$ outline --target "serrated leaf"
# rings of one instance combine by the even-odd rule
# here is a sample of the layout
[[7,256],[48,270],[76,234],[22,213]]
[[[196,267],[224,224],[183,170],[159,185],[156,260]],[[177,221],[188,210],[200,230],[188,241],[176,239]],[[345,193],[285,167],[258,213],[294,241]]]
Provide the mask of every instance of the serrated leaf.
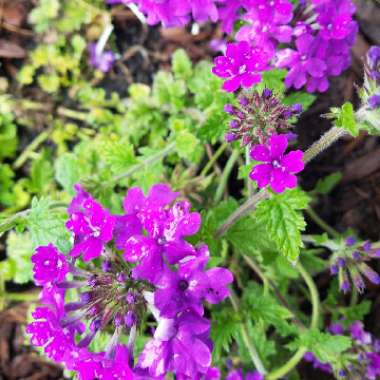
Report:
[[184,49],[177,49],[173,55],[172,62],[172,69],[176,77],[184,79],[188,79],[192,74],[192,65],[191,61],[186,53]]
[[79,183],[80,175],[80,169],[78,165],[78,158],[72,153],[65,153],[58,158],[55,163],[55,177],[57,181],[70,195],[74,195],[75,191],[74,190],[74,184]]
[[355,137],[358,136],[360,128],[356,121],[354,109],[352,103],[348,102],[346,102],[341,108],[340,110],[336,111],[338,115],[337,117],[336,124],[337,126],[342,128],[348,131],[351,135]]
[[294,350],[300,347],[305,347],[317,357],[321,362],[326,363],[328,362],[331,363],[337,360],[337,356],[345,351],[351,347],[352,343],[351,339],[349,337],[338,335],[333,335],[326,333],[320,331],[316,329],[313,329],[302,332],[298,338],[295,341],[288,345],[289,348]]
[[303,214],[298,210],[306,209],[309,199],[305,192],[298,189],[289,190],[282,194],[275,194],[269,199],[263,201],[258,204],[257,209],[255,213],[258,223],[264,225],[270,237],[274,242],[281,253],[292,262],[296,261],[300,253],[300,249],[303,245],[301,237],[301,232],[305,229],[306,225]]
[[33,253],[34,249],[29,233],[18,234],[11,230],[7,237],[7,257],[6,262],[7,272],[5,276],[7,280],[11,280],[17,284],[24,284],[30,282],[33,277],[31,257]]
[[35,198],[32,201],[31,210],[27,217],[27,227],[30,233],[31,239],[35,247],[42,245],[47,245],[50,243],[54,244],[57,248],[63,252],[67,252],[70,248],[70,235],[65,226],[65,222],[67,218],[67,213],[51,208],[51,201],[47,198],[43,198],[39,199]]

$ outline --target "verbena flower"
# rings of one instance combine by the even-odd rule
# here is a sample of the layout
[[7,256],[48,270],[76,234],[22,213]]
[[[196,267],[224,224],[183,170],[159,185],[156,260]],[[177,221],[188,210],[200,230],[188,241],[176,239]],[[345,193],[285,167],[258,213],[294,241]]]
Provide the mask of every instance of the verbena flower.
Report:
[[369,242],[358,242],[353,237],[349,237],[345,241],[336,243],[335,247],[333,247],[334,253],[331,258],[331,262],[330,271],[332,275],[338,275],[340,290],[347,293],[354,285],[359,292],[363,292],[365,287],[364,277],[370,282],[376,285],[380,285],[380,275],[375,272],[367,263],[372,259],[380,258],[380,250],[373,248]]
[[302,160],[303,156],[303,152],[299,150],[288,152],[290,153],[285,154],[288,144],[288,138],[284,135],[272,135],[266,145],[254,145],[249,153],[252,159],[263,163],[254,166],[250,174],[250,178],[254,181],[256,181],[259,188],[270,186],[274,192],[279,193],[283,192],[287,188],[293,188],[297,186],[297,178],[294,174],[301,172],[304,168],[304,164]]
[[380,81],[380,46],[372,46],[369,50],[367,54],[368,73],[371,79],[375,80],[376,81]]
[[233,106],[228,103],[225,107],[225,111],[233,117],[229,124],[229,129],[225,136],[225,140],[229,142],[240,140],[242,146],[246,146],[252,144],[266,144],[270,136],[274,134],[289,133],[294,126],[289,120],[294,116],[298,116],[302,111],[302,107],[299,103],[291,106],[286,106],[282,103],[281,98],[275,95],[268,89],[264,89],[261,95],[256,91],[238,97],[238,106]]
[[371,109],[376,109],[380,108],[380,95],[375,94],[375,95],[370,96],[368,100],[368,103]]
[[97,69],[105,73],[111,70],[116,60],[116,56],[115,55],[112,51],[108,50],[97,53],[97,43],[92,43],[88,45],[89,57],[89,63]]
[[226,55],[216,57],[214,61],[214,67],[212,68],[212,72],[219,77],[226,79],[223,85],[223,89],[229,92],[235,92],[240,86],[248,88],[261,81],[261,73],[268,68],[268,62],[269,58],[266,52],[260,48],[252,48],[250,44],[246,41],[241,41],[241,42],[227,44]]
[[[218,378],[218,372],[211,367],[212,344],[209,337],[210,322],[203,314],[203,302],[217,303],[229,296],[228,286],[233,280],[232,275],[226,268],[205,269],[209,258],[207,246],[201,245],[194,247],[184,239],[198,232],[201,221],[200,214],[191,211],[190,202],[183,200],[176,200],[179,195],[162,183],[152,187],[146,197],[139,187],[130,189],[124,200],[124,214],[115,216],[105,209],[80,186],[76,186],[77,194],[68,208],[69,220],[66,225],[74,237],[73,247],[67,256],[57,250],[53,245],[38,247],[32,258],[35,282],[42,287],[40,300],[42,304],[32,314],[34,321],[27,326],[27,332],[31,337],[32,344],[42,347],[49,358],[64,364],[66,368],[76,372],[81,380],[110,379],[162,379],[170,371],[179,379],[187,380],[194,379],[202,380]],[[148,312],[157,320],[157,327],[134,366],[133,347],[138,325]],[[93,352],[92,343],[101,332],[110,334],[108,341],[99,352]],[[129,335],[128,344],[122,343],[124,334]]]
[[226,380],[264,380],[264,375],[263,375],[257,371],[253,372],[250,372],[245,375],[241,369],[237,369],[239,370],[233,370],[229,372],[225,379]]
[[334,335],[348,335],[352,341],[352,346],[348,350],[344,352],[345,360],[336,367],[330,363],[322,363],[312,352],[305,353],[304,360],[313,364],[313,367],[318,369],[327,373],[333,373],[339,378],[345,378],[349,374],[354,378],[373,380],[377,379],[380,374],[380,369],[379,340],[374,338],[369,332],[365,331],[362,321],[355,321],[346,328],[340,323],[334,323],[334,326],[329,327],[330,332]]

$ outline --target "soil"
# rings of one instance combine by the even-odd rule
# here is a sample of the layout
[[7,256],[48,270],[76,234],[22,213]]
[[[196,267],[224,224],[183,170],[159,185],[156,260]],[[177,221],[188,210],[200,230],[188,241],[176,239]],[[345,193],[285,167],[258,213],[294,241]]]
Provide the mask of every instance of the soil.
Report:
[[[343,176],[338,186],[329,194],[319,198],[315,208],[318,214],[334,228],[342,232],[349,228],[357,231],[360,236],[375,241],[380,240],[380,148],[379,139],[362,133],[358,139],[345,138],[313,161],[302,174],[301,185],[308,190],[313,188],[318,180],[334,172],[341,172]],[[159,69],[169,69],[171,55],[179,47],[183,47],[194,61],[212,57],[213,53],[209,47],[210,40],[222,36],[217,28],[210,26],[202,27],[199,34],[193,35],[189,30],[150,28],[141,25],[131,12],[121,8],[114,15],[116,46],[123,56],[109,80],[104,80],[103,86],[109,90],[118,91],[122,97],[126,95],[128,85],[134,82],[151,83],[154,73]],[[332,80],[330,89],[327,93],[319,95],[313,107],[302,116],[297,126],[301,148],[306,148],[330,127],[330,122],[318,115],[327,113],[330,107],[340,105],[347,101],[358,103],[355,86],[362,82],[362,60],[370,45],[380,44],[380,6],[376,1],[357,0],[358,13],[357,17],[360,25],[360,32],[353,51],[353,65],[345,74]],[[61,369],[47,362],[25,344],[23,329],[29,304],[17,304],[0,313],[0,380],[48,380],[63,379]],[[33,42],[33,33],[25,20],[34,2],[27,0],[0,1],[0,57],[3,63],[2,73],[12,78],[26,55],[27,49]],[[366,326],[380,337],[380,326],[376,317],[380,312],[380,293],[373,286],[366,295],[373,303],[373,309],[366,321]],[[301,364],[302,379],[327,378],[325,374],[317,373],[306,364]],[[309,232],[320,232],[319,228],[309,220]],[[373,263],[376,270],[380,271],[380,264]]]

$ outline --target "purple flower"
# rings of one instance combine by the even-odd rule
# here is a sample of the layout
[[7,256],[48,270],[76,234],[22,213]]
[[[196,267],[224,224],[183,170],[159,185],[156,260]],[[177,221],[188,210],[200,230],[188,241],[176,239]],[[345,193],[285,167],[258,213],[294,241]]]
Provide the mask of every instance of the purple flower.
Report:
[[370,352],[366,354],[366,358],[367,358],[369,362],[367,366],[366,375],[368,380],[373,380],[377,379],[380,374],[380,355],[377,355],[379,354],[372,352]]
[[248,88],[261,81],[261,73],[267,69],[269,57],[261,48],[252,48],[247,41],[242,41],[238,43],[231,43],[227,45],[226,55],[216,57],[214,61],[214,66],[211,71],[217,76],[226,79],[223,85],[223,89],[229,92],[234,92],[241,86]]
[[105,73],[111,70],[116,60],[115,55],[112,51],[107,51],[97,52],[97,43],[91,43],[88,47],[90,64],[96,68],[97,69]]
[[288,145],[288,141],[285,135],[273,135],[269,140],[267,145],[256,145],[252,147],[250,155],[253,160],[264,162],[263,164],[255,165],[250,174],[250,178],[257,182],[259,188],[265,187],[269,184],[274,192],[279,193],[283,192],[287,188],[293,188],[297,186],[297,178],[294,174],[298,173],[304,169],[304,164],[302,160],[303,152],[299,150],[289,152],[288,154],[284,154]]
[[376,81],[380,81],[380,46],[373,46],[368,50],[367,57],[367,61],[369,74],[370,78],[371,78]]
[[285,43],[291,43],[293,28],[288,24],[293,16],[293,8],[291,3],[287,0],[277,0],[269,2],[265,0],[252,0],[247,12],[243,18],[248,24],[241,27],[236,36],[236,39],[242,41],[249,41],[253,46],[257,46],[263,49],[271,57],[274,55],[276,46],[278,42]]
[[372,342],[372,338],[371,334],[365,331],[364,328],[363,323],[360,321],[355,321],[349,328],[349,330],[353,339],[358,343],[363,344],[369,344]]
[[186,312],[176,319],[161,319],[153,339],[146,344],[140,356],[138,366],[144,369],[148,369],[151,376],[156,377],[162,376],[168,371],[172,371],[179,375],[186,376],[190,379],[195,378],[196,374],[206,374],[211,365],[211,344],[207,337],[210,329],[210,324],[208,320],[192,312]]
[[117,218],[112,215],[91,197],[88,193],[84,191],[80,185],[76,185],[77,196],[72,201],[69,207],[70,220],[66,223],[66,227],[74,234],[74,245],[70,253],[74,257],[82,255],[84,261],[92,260],[100,255],[106,243],[113,239],[113,229]]
[[307,352],[304,356],[304,360],[311,363],[313,366],[313,368],[318,369],[324,372],[328,373],[332,373],[332,366],[328,363],[323,363],[316,358],[312,352]]
[[296,89],[300,89],[311,80],[314,80],[318,82],[317,88],[321,91],[327,90],[328,84],[326,77],[327,66],[325,61],[319,56],[319,52],[315,48],[318,40],[310,34],[304,34],[297,38],[295,43],[297,50],[287,49],[280,50],[277,54],[276,61],[276,66],[280,68],[284,68],[286,67],[290,69],[286,77],[285,82],[286,86],[290,87],[294,86]]
[[225,379],[226,380],[264,380],[264,375],[263,375],[259,372],[258,371],[252,372],[247,373],[245,377],[244,376],[243,371],[240,369],[236,370],[233,370],[229,372]]
[[376,95],[372,95],[368,100],[369,107],[372,109],[376,109],[380,108],[380,95],[374,94]]
[[64,279],[69,270],[69,266],[64,255],[57,250],[51,243],[50,245],[46,246],[41,246],[37,248],[35,253],[31,259],[34,265],[33,270],[35,283],[38,285],[45,285],[61,281]]

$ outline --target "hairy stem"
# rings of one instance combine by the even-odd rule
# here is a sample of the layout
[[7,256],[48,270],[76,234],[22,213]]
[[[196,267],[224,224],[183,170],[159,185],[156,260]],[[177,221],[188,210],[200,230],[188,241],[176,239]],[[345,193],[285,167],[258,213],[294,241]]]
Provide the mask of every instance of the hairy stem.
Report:
[[[240,329],[244,343],[245,344],[250,355],[253,363],[257,370],[262,374],[266,374],[267,372],[260,358],[256,348],[249,336],[247,327],[245,323],[241,321]],[[230,298],[231,303],[236,313],[240,313],[239,301],[233,291],[231,291]]]
[[[310,293],[311,302],[312,306],[312,314],[310,326],[310,329],[318,328],[320,311],[320,300],[318,291],[314,281],[308,272],[307,272],[299,261],[296,266],[297,269],[303,278],[307,286]],[[292,357],[281,367],[273,371],[266,376],[266,380],[275,380],[279,379],[283,377],[294,369],[302,359],[307,350],[305,347],[300,347]]]
[[238,159],[240,155],[240,153],[238,150],[234,150],[228,160],[222,173],[218,188],[217,189],[215,194],[214,201],[216,204],[220,202],[223,196],[225,190],[227,186],[228,180],[235,164]]
[[[239,219],[255,209],[258,202],[267,198],[268,198],[270,193],[265,189],[261,190],[261,191],[250,198],[242,205],[228,218],[224,224],[219,227],[215,234],[216,237],[220,237]],[[328,131],[305,152],[304,155],[303,161],[307,164],[318,155],[330,146],[340,138],[348,134],[343,128],[333,127]]]

